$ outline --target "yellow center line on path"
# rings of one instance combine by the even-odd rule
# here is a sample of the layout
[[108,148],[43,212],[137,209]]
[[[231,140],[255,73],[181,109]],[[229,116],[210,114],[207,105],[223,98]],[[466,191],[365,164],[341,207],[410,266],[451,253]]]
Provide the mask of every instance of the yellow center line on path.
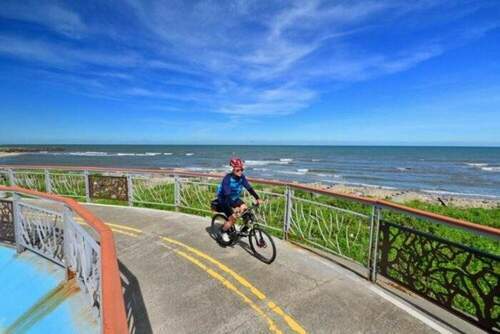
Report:
[[[235,279],[240,284],[246,288],[259,299],[263,301],[267,299],[267,307],[283,319],[292,330],[297,333],[302,334],[306,333],[305,329],[293,318],[287,314],[276,304],[267,298],[265,294],[255,287],[246,279],[219,261],[207,254],[195,248],[185,244],[177,240],[167,237],[159,237],[166,243],[177,245],[202,258],[215,265],[221,270],[225,272]],[[144,232],[139,229],[130,227],[123,225],[104,222],[114,231],[123,234],[136,237]],[[167,248],[174,249],[175,252],[187,259],[196,265],[201,264],[203,267],[198,266],[203,269],[212,277],[217,278],[212,273],[220,276],[221,275],[211,269],[205,270],[207,267],[194,258],[179,250],[166,246]],[[221,281],[224,285],[239,295],[241,294],[247,299],[249,298],[242,293],[231,283],[221,276],[226,281],[233,286],[236,291],[231,288],[223,281]],[[196,263],[190,260],[193,259],[199,263]],[[189,260],[186,256],[190,257]],[[251,304],[250,306],[255,309]]]
[[[230,275],[237,281],[242,285],[246,287],[255,295],[260,299],[263,300],[267,298],[264,293],[263,293],[252,285],[251,283],[240,275],[235,272],[225,265],[217,260],[197,249],[187,245],[179,241],[166,237],[160,237],[165,241],[183,247],[193,253],[205,259],[214,264],[222,270]],[[267,306],[274,312],[278,315],[283,318],[290,328],[294,331],[301,334],[305,334],[307,332],[305,330],[297,321],[287,314],[278,306],[272,301],[268,301]]]
[[118,229],[111,228],[112,231],[115,232],[129,236],[133,237],[137,237],[140,235],[133,233],[132,233]]
[[222,270],[230,275],[242,285],[249,289],[255,296],[261,300],[264,300],[266,297],[264,293],[263,293],[244,278],[217,260],[213,258],[207,254],[197,249],[187,245],[179,241],[166,237],[161,237],[164,241],[180,246],[197,255],[205,259],[214,264]]
[[[127,226],[108,223],[104,223],[109,226],[110,226],[110,229],[115,232],[134,237],[138,237],[138,235],[143,233],[143,231],[138,229],[127,227]],[[87,225],[87,223],[81,218],[76,216],[75,221],[80,225]],[[112,228],[115,227],[117,228]]]
[[[282,334],[282,332],[277,326],[271,318],[258,306],[248,297],[242,292],[233,284],[221,275],[215,271],[209,268],[199,261],[186,253],[163,244],[162,246],[174,251],[178,255],[184,258],[199,267],[207,273],[212,277],[220,282],[228,289],[234,293],[238,296],[253,309],[256,313],[265,319],[268,324],[270,331],[277,334]],[[138,238],[139,234],[129,232],[121,230],[122,227],[125,230],[133,230],[140,231],[135,229],[129,228],[125,228],[124,226],[113,224],[106,224],[108,225],[118,227],[116,228],[111,227],[111,230],[118,233]]]
[[282,332],[277,326],[271,318],[257,305],[247,296],[242,292],[232,283],[215,271],[205,265],[197,259],[180,250],[170,247],[166,245],[162,245],[165,247],[174,251],[177,255],[181,256],[203,270],[212,277],[220,282],[228,289],[234,293],[242,299],[246,303],[259,315],[265,319],[268,324],[270,331],[277,334],[282,334]]
[[111,227],[117,227],[115,228],[126,230],[140,234],[144,233],[143,232],[142,230],[130,227],[124,225],[114,224],[106,222],[105,224]]

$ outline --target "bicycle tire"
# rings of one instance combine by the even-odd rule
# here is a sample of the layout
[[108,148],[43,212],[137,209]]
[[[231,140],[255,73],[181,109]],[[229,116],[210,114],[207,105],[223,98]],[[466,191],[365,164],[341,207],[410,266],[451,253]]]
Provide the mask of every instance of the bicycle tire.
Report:
[[[272,237],[267,232],[260,228],[255,227],[248,236],[251,249],[256,257],[263,262],[267,264],[271,264],[275,260],[276,256],[276,247]],[[259,244],[259,238],[261,243],[263,238],[268,239],[266,243],[270,244],[272,251],[271,256],[265,256],[261,254],[258,250],[263,248]]]

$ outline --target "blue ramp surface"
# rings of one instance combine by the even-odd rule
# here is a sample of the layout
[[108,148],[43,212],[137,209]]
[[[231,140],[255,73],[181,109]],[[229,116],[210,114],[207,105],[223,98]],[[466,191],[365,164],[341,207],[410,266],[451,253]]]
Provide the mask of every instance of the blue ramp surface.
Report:
[[99,333],[97,320],[91,311],[87,301],[75,282],[66,282],[64,269],[42,257],[29,251],[17,255],[15,249],[0,245],[0,297],[0,333]]

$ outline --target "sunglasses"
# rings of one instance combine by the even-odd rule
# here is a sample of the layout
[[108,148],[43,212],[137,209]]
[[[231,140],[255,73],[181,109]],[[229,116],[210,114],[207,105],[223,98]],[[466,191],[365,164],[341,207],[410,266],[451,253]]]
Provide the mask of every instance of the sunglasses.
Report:
[[233,170],[235,171],[233,172],[242,172],[245,170],[242,168],[237,168]]

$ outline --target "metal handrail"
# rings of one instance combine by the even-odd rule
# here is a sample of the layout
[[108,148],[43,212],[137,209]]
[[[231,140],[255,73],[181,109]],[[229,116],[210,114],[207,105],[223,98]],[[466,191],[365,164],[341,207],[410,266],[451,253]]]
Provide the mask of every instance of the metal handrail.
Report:
[[56,195],[26,189],[16,186],[0,186],[0,191],[28,195],[50,200],[64,204],[80,217],[99,234],[101,258],[102,310],[102,332],[106,334],[122,334],[128,332],[128,328],[119,270],[117,256],[112,231],[100,219],[95,216],[87,209],[74,200]]
[[[442,215],[422,210],[409,207],[384,200],[374,199],[359,196],[336,192],[331,190],[297,183],[275,180],[269,180],[257,178],[247,178],[252,182],[266,185],[290,187],[297,190],[303,190],[353,201],[391,210],[405,213],[430,220],[438,223],[460,228],[464,229],[496,238],[500,238],[500,229]],[[48,165],[0,165],[0,169],[48,169],[69,170],[73,171],[78,170],[82,170],[98,172],[127,173],[143,173],[184,176],[187,177],[197,177],[218,178],[224,175],[220,173],[206,173],[192,172],[176,169],[158,169],[136,168],[99,167],[85,166],[70,166]]]

